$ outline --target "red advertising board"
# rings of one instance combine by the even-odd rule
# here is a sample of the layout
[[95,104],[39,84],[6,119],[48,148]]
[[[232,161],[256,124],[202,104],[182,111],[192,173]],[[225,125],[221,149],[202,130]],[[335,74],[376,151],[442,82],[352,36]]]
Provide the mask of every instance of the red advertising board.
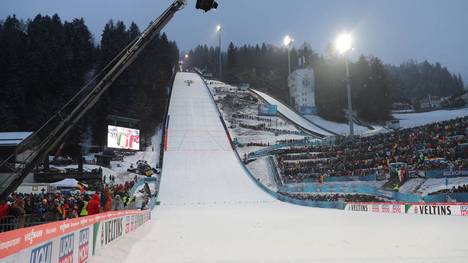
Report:
[[[54,222],[37,226],[18,229],[17,230],[0,233],[0,259],[4,258],[20,251],[37,245],[42,243],[78,230],[85,227],[101,221],[118,217],[122,217],[128,215],[132,215],[144,213],[143,211],[124,210],[122,211],[113,211],[85,217]],[[62,240],[61,248],[63,248],[63,262],[68,262],[67,257],[70,253],[70,243],[71,237]],[[80,249],[87,245],[90,237],[90,233],[80,233]],[[89,255],[82,255],[83,261],[87,259]],[[48,251],[46,246],[44,251]]]

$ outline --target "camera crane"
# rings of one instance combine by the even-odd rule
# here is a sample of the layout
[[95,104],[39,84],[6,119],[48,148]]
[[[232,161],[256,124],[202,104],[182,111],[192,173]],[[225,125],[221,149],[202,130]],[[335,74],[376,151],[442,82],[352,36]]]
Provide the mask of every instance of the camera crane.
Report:
[[[32,171],[35,166],[47,157],[48,153],[58,146],[76,123],[96,104],[102,95],[113,83],[121,74],[124,70],[130,66],[145,48],[160,32],[173,17],[176,12],[184,8],[187,4],[187,0],[176,0],[136,38],[127,46],[110,62],[89,82],[40,128],[19,144],[17,146],[15,152],[0,164],[0,167],[5,167],[11,170],[12,173],[0,175],[0,200],[5,200],[23,181],[26,176]],[[219,6],[214,0],[197,0],[196,8],[204,10],[206,12]],[[20,164],[12,167],[12,163],[18,162]]]

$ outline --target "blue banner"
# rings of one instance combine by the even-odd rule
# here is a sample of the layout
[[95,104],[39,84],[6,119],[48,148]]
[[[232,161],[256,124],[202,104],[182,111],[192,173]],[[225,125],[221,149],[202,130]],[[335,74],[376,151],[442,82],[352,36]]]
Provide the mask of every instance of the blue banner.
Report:
[[316,107],[308,106],[300,106],[299,109],[299,113],[305,115],[309,115],[316,114],[317,112]]
[[259,104],[258,107],[258,115],[263,116],[276,116],[277,114],[277,107],[276,105],[264,104]]

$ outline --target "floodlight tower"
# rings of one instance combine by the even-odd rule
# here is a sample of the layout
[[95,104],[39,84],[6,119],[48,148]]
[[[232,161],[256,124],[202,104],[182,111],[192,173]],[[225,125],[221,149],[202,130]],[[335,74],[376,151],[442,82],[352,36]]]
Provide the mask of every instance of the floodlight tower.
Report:
[[335,47],[339,54],[344,56],[346,72],[347,92],[347,100],[348,108],[347,115],[349,126],[349,136],[354,136],[353,117],[354,114],[352,108],[351,90],[348,57],[349,52],[352,50],[352,38],[349,33],[345,33],[337,37],[335,44]]
[[217,31],[219,37],[219,41],[218,60],[219,71],[218,72],[219,76],[218,76],[220,81],[221,81],[222,73],[222,61],[221,44],[221,32],[222,28],[221,25],[217,25],[216,27],[216,31]]
[[288,35],[286,35],[283,40],[283,45],[287,48],[288,54],[288,73],[291,74],[291,70],[290,53],[290,48],[292,44],[294,41],[295,40]]

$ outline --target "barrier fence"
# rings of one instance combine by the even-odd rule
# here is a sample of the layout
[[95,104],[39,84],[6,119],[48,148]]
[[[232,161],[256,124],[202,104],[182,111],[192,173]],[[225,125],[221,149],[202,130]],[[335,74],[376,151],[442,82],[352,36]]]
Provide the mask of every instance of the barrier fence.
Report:
[[408,193],[404,193],[393,191],[386,191],[371,185],[363,185],[353,184],[349,185],[335,184],[326,184],[322,185],[317,183],[300,183],[298,184],[287,184],[278,187],[279,191],[284,192],[326,193],[335,193],[352,194],[354,193],[371,195],[386,198],[400,202],[446,202],[451,201],[464,202],[468,202],[468,193],[444,193],[424,196]]
[[23,228],[8,232],[0,233],[0,260],[3,262],[27,262],[31,263],[54,262],[87,262],[89,258],[102,248],[130,233],[149,220],[151,215],[151,210],[138,211],[130,210],[123,210],[103,213],[95,215],[79,218],[60,221],[36,226]]

